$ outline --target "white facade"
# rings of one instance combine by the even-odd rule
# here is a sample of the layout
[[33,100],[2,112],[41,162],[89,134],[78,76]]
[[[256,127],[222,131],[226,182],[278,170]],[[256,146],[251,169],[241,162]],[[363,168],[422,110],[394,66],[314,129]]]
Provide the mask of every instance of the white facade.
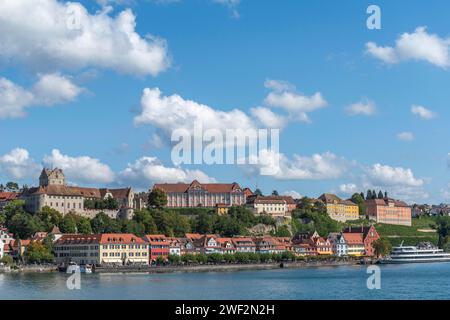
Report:
[[172,255],[182,256],[181,255],[181,248],[179,247],[173,247],[171,246],[169,250],[169,254]]
[[4,240],[0,239],[0,259],[3,258],[4,254],[4,250],[5,242],[2,241]]

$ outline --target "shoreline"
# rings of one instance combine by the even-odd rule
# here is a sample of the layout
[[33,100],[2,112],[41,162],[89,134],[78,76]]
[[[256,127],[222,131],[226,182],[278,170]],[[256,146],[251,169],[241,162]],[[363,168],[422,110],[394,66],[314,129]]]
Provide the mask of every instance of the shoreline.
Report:
[[[124,274],[131,273],[147,273],[151,274],[166,273],[184,273],[207,272],[229,272],[253,270],[294,269],[316,267],[329,267],[353,265],[360,265],[359,260],[349,260],[347,261],[309,261],[283,262],[236,264],[214,264],[196,265],[174,266],[133,267],[96,267],[94,273],[101,273],[105,274],[110,273],[120,273]],[[48,265],[42,266],[36,266],[22,266],[17,269],[12,269],[0,268],[0,273],[48,273],[59,272],[57,266]]]
[[358,261],[349,261],[333,262],[284,262],[282,268],[280,263],[248,264],[228,264],[206,265],[182,266],[155,267],[145,268],[131,268],[125,270],[121,268],[97,268],[95,273],[101,273],[105,274],[112,273],[147,273],[151,274],[166,273],[189,273],[212,272],[224,272],[251,271],[265,270],[288,269],[295,269],[317,267],[333,267],[338,266],[359,265]]
[[[120,273],[124,274],[131,273],[149,273],[153,274],[162,273],[180,273],[203,272],[230,272],[252,270],[264,270],[287,269],[313,268],[318,267],[330,267],[356,265],[361,265],[360,260],[348,260],[344,261],[297,261],[260,263],[238,264],[218,264],[167,266],[139,267],[96,267],[94,273],[101,273],[105,274],[110,273]],[[0,273],[48,273],[59,272],[57,266],[50,265],[38,266],[32,265],[34,266],[22,266],[17,269],[0,268]]]

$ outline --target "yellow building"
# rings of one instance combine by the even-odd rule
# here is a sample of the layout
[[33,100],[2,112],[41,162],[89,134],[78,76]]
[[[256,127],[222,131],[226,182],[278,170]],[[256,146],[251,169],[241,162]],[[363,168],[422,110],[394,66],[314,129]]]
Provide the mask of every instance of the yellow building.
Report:
[[70,261],[79,264],[107,265],[110,264],[121,265],[136,264],[149,265],[149,244],[141,238],[133,234],[101,234],[91,235],[65,234],[55,242],[54,248],[55,259],[58,264],[63,263],[67,265]]
[[100,260],[100,264],[118,264],[122,265],[133,264],[142,264],[149,265],[149,244],[141,238],[136,236],[133,234],[102,234],[100,240],[100,250],[99,254]]
[[359,208],[356,204],[349,200],[343,200],[333,194],[323,194],[318,198],[326,204],[327,213],[332,219],[337,221],[344,222],[348,220],[355,220],[359,219]]

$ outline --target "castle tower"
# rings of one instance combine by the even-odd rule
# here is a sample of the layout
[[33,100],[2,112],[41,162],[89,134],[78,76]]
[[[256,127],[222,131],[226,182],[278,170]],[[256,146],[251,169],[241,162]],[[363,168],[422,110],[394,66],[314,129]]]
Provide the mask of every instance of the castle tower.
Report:
[[62,170],[57,168],[53,169],[50,169],[44,168],[41,173],[40,177],[39,178],[39,185],[42,187],[46,187],[50,185],[65,185],[65,178],[64,174]]

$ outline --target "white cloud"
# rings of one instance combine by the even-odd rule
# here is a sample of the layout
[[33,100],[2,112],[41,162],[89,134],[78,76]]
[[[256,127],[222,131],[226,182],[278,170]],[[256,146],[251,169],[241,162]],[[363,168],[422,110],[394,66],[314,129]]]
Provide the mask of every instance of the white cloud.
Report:
[[29,178],[30,176],[34,177],[38,172],[39,169],[38,166],[30,156],[28,150],[21,148],[15,148],[8,153],[0,157],[0,172],[5,174],[9,177],[15,179],[20,179]]
[[400,167],[393,167],[377,163],[366,169],[366,173],[372,184],[372,185],[385,186],[391,186],[414,187],[420,187],[424,185],[424,179],[420,179],[415,177],[411,169],[407,169]]
[[343,175],[350,165],[348,161],[330,152],[326,152],[321,154],[315,154],[309,157],[295,154],[291,159],[281,153],[276,153],[271,150],[262,150],[258,158],[250,159],[254,163],[258,165],[245,165],[244,168],[250,174],[254,174],[256,169],[264,169],[268,172],[272,172],[271,177],[281,180],[322,180],[338,178]]
[[26,115],[26,109],[33,106],[51,106],[72,101],[84,90],[73,83],[70,79],[57,73],[52,74],[46,74],[40,75],[38,80],[34,86],[29,90],[25,89],[9,80],[4,78],[0,78],[0,119],[22,117]]
[[395,47],[381,47],[372,42],[368,42],[366,45],[367,53],[381,60],[386,63],[392,64],[404,61],[413,60],[421,60],[446,69],[450,64],[449,51],[450,39],[445,39],[433,34],[428,34],[425,27],[417,27],[413,33],[404,33],[396,41]]
[[179,167],[166,167],[155,157],[141,157],[133,163],[128,164],[127,168],[119,173],[119,177],[118,178],[119,182],[131,184],[144,188],[149,188],[152,184],[165,182],[172,183],[182,182],[187,183],[196,179],[202,183],[213,183],[217,181],[200,170],[195,170],[183,169]]
[[409,132],[401,132],[397,134],[397,139],[403,141],[412,141],[414,140],[414,136],[413,133]]
[[35,96],[36,104],[50,106],[52,105],[66,103],[74,100],[74,99],[84,90],[72,83],[70,79],[66,77],[56,73],[52,74],[48,74],[40,75],[38,82],[34,86],[32,90]]
[[290,191],[285,191],[283,194],[283,195],[288,196],[290,196],[295,199],[301,199],[303,196],[301,194],[294,190],[288,190]]
[[374,102],[366,99],[366,100],[355,103],[351,105],[346,108],[346,112],[350,115],[354,116],[355,115],[362,115],[369,116],[373,115],[376,111],[376,106]]
[[268,88],[272,90],[265,99],[265,104],[270,107],[274,107],[284,109],[290,114],[290,119],[300,121],[309,122],[308,113],[327,106],[327,103],[320,92],[317,92],[311,96],[308,96],[300,94],[295,91],[295,87],[287,82],[278,80],[266,80],[265,85]]
[[344,193],[345,194],[353,194],[357,192],[358,190],[356,184],[352,183],[348,183],[346,184],[341,184],[339,187],[340,192]]
[[282,128],[286,125],[287,121],[285,117],[275,113],[271,110],[269,108],[263,107],[257,107],[250,109],[251,113],[258,121],[263,127],[268,128],[278,128],[278,129]]
[[0,4],[0,33],[2,37],[0,48],[0,58],[7,63],[24,64],[30,69],[43,72],[53,71],[63,69],[79,69],[89,67],[110,69],[123,73],[143,76],[151,74],[155,76],[169,67],[170,63],[165,40],[149,35],[142,37],[135,30],[136,24],[135,17],[132,11],[128,9],[121,12],[115,17],[109,16],[110,8],[106,8],[94,14],[90,14],[84,6],[77,2],[70,2],[64,3],[54,0],[40,0],[38,5],[32,0],[2,0]]
[[32,93],[29,92],[20,86],[15,84],[9,80],[4,78],[0,78],[0,119],[11,118],[23,117],[25,114],[25,108],[29,106],[32,102],[34,98]]
[[295,86],[288,82],[283,80],[265,79],[267,80],[263,83],[265,87],[274,91],[281,91],[279,92],[286,91],[294,91],[296,90]]
[[415,115],[416,115],[423,119],[428,120],[435,118],[438,115],[432,111],[422,106],[414,105],[411,108],[411,112]]
[[141,100],[141,114],[134,118],[135,125],[152,125],[170,137],[174,129],[184,129],[190,132],[193,132],[194,123],[201,123],[204,130],[211,129],[217,129],[224,133],[228,129],[242,129],[257,128],[252,119],[240,110],[236,109],[229,111],[221,111],[200,103],[191,100],[187,100],[176,94],[169,96],[162,96],[161,91],[157,88],[145,88]]
[[43,160],[44,164],[50,167],[57,167],[63,169],[67,178],[74,181],[82,183],[95,184],[110,183],[114,181],[115,175],[108,165],[101,163],[100,160],[87,156],[71,157],[67,155],[63,155],[58,149],[53,149],[50,156],[45,155]]

